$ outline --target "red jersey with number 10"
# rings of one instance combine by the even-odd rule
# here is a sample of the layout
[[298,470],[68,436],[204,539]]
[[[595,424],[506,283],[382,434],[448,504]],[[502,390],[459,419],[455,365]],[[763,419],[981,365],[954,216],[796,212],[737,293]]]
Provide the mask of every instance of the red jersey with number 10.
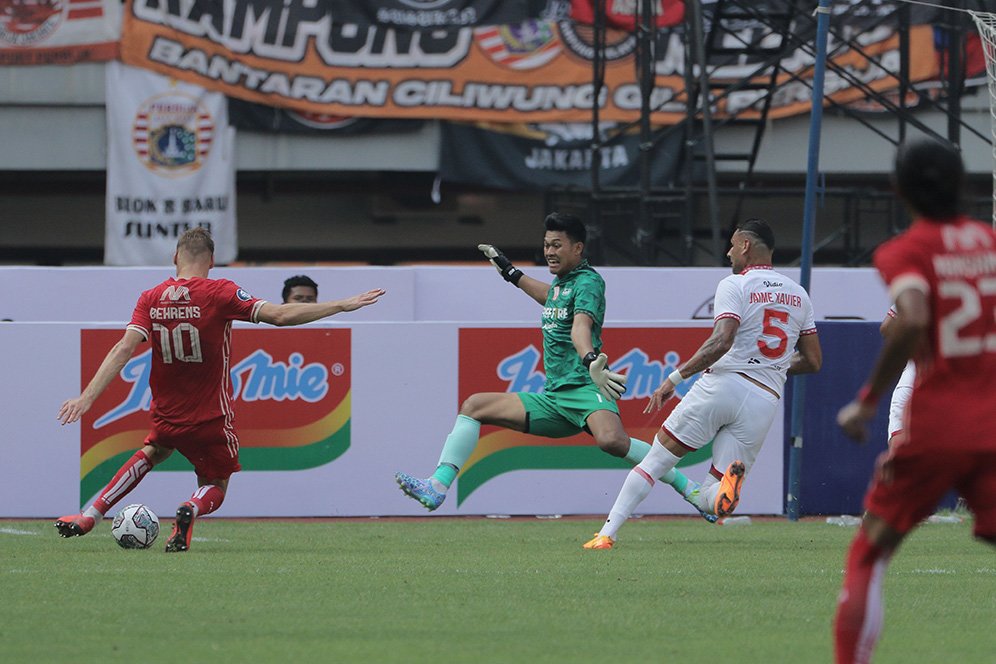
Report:
[[908,433],[911,443],[962,449],[996,449],[996,320],[996,232],[988,226],[964,216],[948,223],[918,219],[906,232],[882,245],[875,253],[874,262],[889,287],[892,300],[902,291],[915,287],[927,296],[931,312],[928,342],[915,354],[916,380],[907,410]]
[[140,296],[128,328],[137,331],[152,343],[152,363],[150,385],[153,397],[151,406],[152,422],[178,428],[195,427],[224,416],[226,425],[230,427],[232,418],[230,373],[231,325],[233,320],[258,322],[258,313],[265,301],[253,297],[228,279],[194,278],[186,279],[170,278]]

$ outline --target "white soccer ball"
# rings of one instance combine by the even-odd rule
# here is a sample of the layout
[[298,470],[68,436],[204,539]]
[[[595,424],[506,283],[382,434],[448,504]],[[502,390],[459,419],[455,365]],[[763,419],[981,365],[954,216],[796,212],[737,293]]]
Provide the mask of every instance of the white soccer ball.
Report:
[[112,535],[120,546],[127,549],[145,549],[151,547],[159,534],[160,526],[157,515],[147,506],[140,504],[132,504],[121,509],[115,517],[112,524]]

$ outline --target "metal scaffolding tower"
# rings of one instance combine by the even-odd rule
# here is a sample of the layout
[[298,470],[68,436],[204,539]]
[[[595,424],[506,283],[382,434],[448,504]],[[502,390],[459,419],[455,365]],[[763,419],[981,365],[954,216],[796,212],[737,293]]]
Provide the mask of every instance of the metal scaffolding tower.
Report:
[[[815,59],[814,37],[817,27],[813,0],[716,0],[712,2],[687,2],[683,26],[685,121],[661,128],[652,125],[654,81],[662,32],[656,26],[655,0],[638,0],[636,7],[636,78],[641,92],[640,133],[640,180],[631,187],[609,188],[599,183],[600,148],[612,143],[616,134],[601,135],[597,103],[593,108],[591,191],[550,191],[550,207],[565,203],[588,211],[589,249],[596,262],[643,265],[723,264],[727,230],[740,218],[745,200],[764,191],[757,186],[755,169],[775,96],[789,85],[812,86],[804,71],[787,69],[783,64],[793,56]],[[910,128],[959,143],[966,134],[989,139],[961,118],[963,38],[972,29],[962,12],[941,12],[934,24],[942,64],[941,95],[930,95],[910,81],[910,4],[878,5],[863,25],[866,32],[883,25],[898,25],[899,71],[888,71],[896,80],[899,95],[880,92],[834,58],[850,52],[887,71],[889,67],[864,47],[858,33],[847,33],[831,21],[826,71],[896,119],[896,134],[883,131],[862,112],[827,96],[826,107],[866,127],[892,146],[900,142]],[[872,248],[861,246],[859,228],[866,208],[857,201],[847,201],[845,224],[816,242],[817,250],[843,236],[849,244],[845,262],[856,263],[866,260]],[[673,182],[652,182],[650,164],[654,152],[677,133],[683,134],[678,173]],[[596,96],[603,86],[607,26],[605,0],[595,0],[593,80]],[[716,151],[716,135],[731,127],[751,127],[752,133],[745,151]],[[947,115],[946,136],[941,136],[916,116],[915,109],[931,108]],[[719,187],[719,165],[740,164],[740,169],[723,169],[724,187]],[[720,220],[720,195],[733,213]],[[961,7],[981,0],[949,0],[948,4]],[[730,99],[753,98],[753,103],[729,105]],[[713,112],[722,105],[726,110],[720,118]],[[617,135],[633,128],[633,124],[617,129]],[[888,220],[890,228],[898,225],[895,219]]]

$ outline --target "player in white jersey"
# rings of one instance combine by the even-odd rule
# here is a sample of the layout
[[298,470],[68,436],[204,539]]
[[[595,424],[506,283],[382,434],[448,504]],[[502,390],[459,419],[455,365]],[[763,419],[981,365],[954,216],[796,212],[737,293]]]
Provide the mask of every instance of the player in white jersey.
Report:
[[[909,360],[906,365],[891,395],[888,418],[888,440],[890,447],[896,437],[901,433],[904,427],[904,414],[907,403],[912,393],[916,375],[915,361]],[[895,318],[897,314],[894,307],[890,307],[887,315],[880,327],[880,331],[883,336],[888,335],[887,331]]]
[[675,467],[683,456],[713,441],[712,467],[694,502],[699,509],[724,517],[732,513],[738,504],[743,479],[752,466],[776,414],[787,374],[815,372],[821,367],[822,357],[811,301],[804,288],[771,268],[775,236],[766,221],[750,218],[736,226],[728,253],[734,274],[720,281],[714,301],[714,327],[711,335],[688,361],[671,374],[652,395],[644,412],[657,412],[672,395],[677,384],[705,370],[664,423],[645,459],[630,472],[601,531],[583,547],[590,549],[612,549],[618,529],[650,492],[655,478]]

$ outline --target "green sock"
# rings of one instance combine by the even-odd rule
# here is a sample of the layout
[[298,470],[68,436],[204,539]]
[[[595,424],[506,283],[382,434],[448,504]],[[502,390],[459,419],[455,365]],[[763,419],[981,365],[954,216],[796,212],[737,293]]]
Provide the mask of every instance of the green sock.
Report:
[[[650,444],[644,442],[634,438],[630,438],[631,444],[625,459],[634,465],[640,463],[647,454],[651,448]],[[677,491],[684,496],[688,486],[688,480],[686,476],[676,469],[672,469],[659,478],[659,480],[672,486]]]
[[675,468],[673,468],[660,478],[661,481],[671,485],[675,490],[685,496],[689,481],[687,477],[680,471]]
[[630,447],[625,457],[625,460],[634,466],[638,464],[644,459],[651,449],[651,445],[643,441],[634,438],[630,438]]
[[462,415],[458,415],[454,426],[446,440],[436,470],[431,476],[448,489],[451,485],[459,472],[473,452],[477,444],[480,432],[481,423],[475,419]]

